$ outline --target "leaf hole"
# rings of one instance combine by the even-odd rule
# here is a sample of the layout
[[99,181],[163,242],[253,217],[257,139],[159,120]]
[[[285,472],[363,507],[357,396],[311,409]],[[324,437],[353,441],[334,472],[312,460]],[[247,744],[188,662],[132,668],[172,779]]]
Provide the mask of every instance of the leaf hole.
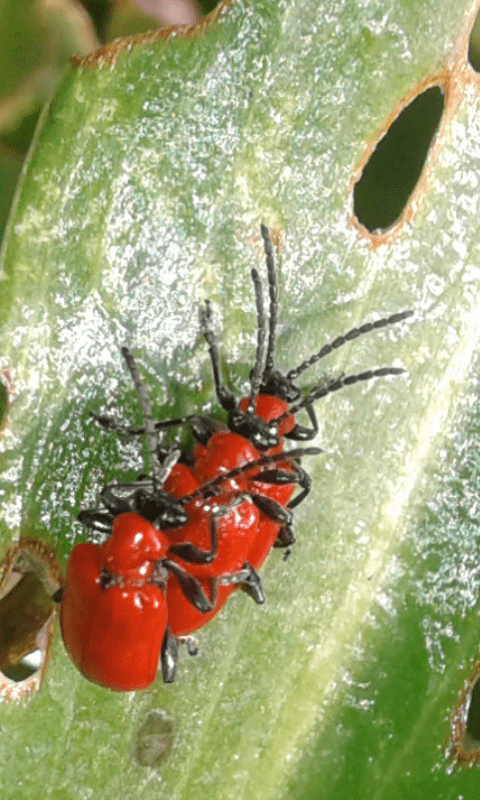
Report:
[[468,60],[473,70],[480,73],[480,9],[473,24],[469,40],[468,55]]
[[419,179],[425,164],[429,150],[443,114],[445,103],[444,92],[440,86],[434,85],[422,92],[398,115],[377,145],[364,168],[360,177],[353,190],[353,202],[354,212],[360,224],[372,233],[384,231],[393,226],[400,218]]
[[0,433],[5,426],[10,406],[15,395],[15,388],[8,368],[0,368]]
[[4,426],[6,421],[9,402],[7,386],[0,379],[0,430],[2,430]]
[[466,689],[464,689],[453,713],[452,720],[452,742],[451,751],[457,762],[470,763],[480,763],[480,662],[477,663]]
[[466,715],[465,734],[475,745],[480,755],[480,678],[477,678],[467,699],[466,708]]
[[13,546],[8,552],[2,565],[2,578],[0,582],[0,695],[8,700],[25,697],[38,690],[46,670],[56,612],[56,606],[53,597],[61,582],[61,575],[54,553],[41,542],[33,539],[26,539]]

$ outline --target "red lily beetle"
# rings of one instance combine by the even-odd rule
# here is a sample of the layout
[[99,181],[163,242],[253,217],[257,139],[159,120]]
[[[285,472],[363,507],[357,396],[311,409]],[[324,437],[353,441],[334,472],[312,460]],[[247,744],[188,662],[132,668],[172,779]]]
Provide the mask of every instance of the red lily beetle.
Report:
[[[114,519],[112,535],[101,547],[89,542],[76,545],[71,552],[68,563],[66,583],[62,599],[60,620],[63,639],[68,654],[81,673],[90,680],[118,691],[147,688],[155,678],[165,636],[167,621],[166,583],[168,574],[164,564],[169,542],[167,537],[138,515],[126,513]],[[155,570],[155,581],[150,580]]]

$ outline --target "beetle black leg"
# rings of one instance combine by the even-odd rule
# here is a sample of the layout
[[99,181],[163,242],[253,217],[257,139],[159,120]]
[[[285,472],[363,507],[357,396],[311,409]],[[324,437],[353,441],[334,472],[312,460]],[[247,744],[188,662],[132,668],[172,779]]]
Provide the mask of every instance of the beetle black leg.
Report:
[[284,561],[291,553],[291,548],[296,540],[291,526],[285,526],[280,529],[277,538],[274,543],[273,547],[278,548],[285,548]]
[[260,494],[256,494],[252,492],[248,494],[252,501],[257,507],[268,519],[281,525],[291,525],[293,520],[293,516],[287,505],[286,509],[279,503],[273,499]]
[[[296,472],[288,472],[285,470],[269,470],[256,476],[256,480],[261,480],[276,485],[285,485],[289,483],[295,483],[303,490],[289,502],[286,507],[290,512],[300,504],[307,497],[311,490],[312,484],[312,480],[309,474],[301,467],[297,464],[291,464]],[[290,520],[281,521],[277,519],[273,520],[281,523],[281,527],[279,533],[273,547],[286,548],[291,548],[295,540],[292,526],[293,520],[293,515]],[[290,553],[287,549],[286,558]],[[271,508],[274,512],[276,508]]]
[[[120,484],[120,483],[107,485],[101,492],[100,499],[113,517],[129,512],[137,513],[144,517],[161,530],[165,527],[177,527],[179,523],[175,513],[176,503],[166,503],[167,495],[160,491],[155,492],[151,479],[147,477],[133,482]],[[161,474],[168,474],[169,468],[168,456],[159,468]],[[172,455],[176,464],[178,451],[169,451],[170,463]],[[163,518],[168,507],[173,512],[173,516]],[[182,524],[186,521],[187,517],[184,513],[180,518]],[[163,528],[157,519],[159,515],[164,523]]]
[[135,481],[123,483],[114,483],[106,485],[102,490],[100,496],[101,501],[114,516],[130,511],[136,513],[139,499],[143,495],[154,496],[154,487],[150,477],[142,475]]
[[297,464],[292,463],[291,466],[296,471],[289,471],[281,469],[269,470],[259,473],[255,477],[250,480],[255,483],[267,483],[273,485],[284,486],[290,484],[297,484],[303,491],[286,505],[290,509],[294,508],[302,502],[311,490],[312,481],[308,473],[301,467]]
[[[100,495],[100,499],[107,511],[100,511],[94,508],[87,509],[80,511],[77,518],[81,524],[90,529],[105,534],[110,535],[113,519],[120,514],[134,510],[134,498],[138,485],[144,485],[142,481],[134,484],[110,484],[104,487]],[[130,495],[126,497],[118,497],[113,491],[118,488],[129,490]]]
[[[100,499],[112,516],[116,516],[133,510],[133,501],[137,488],[136,484],[109,484],[103,488],[100,495]],[[116,489],[122,490],[126,489],[130,492],[122,498],[115,494]]]
[[214,605],[206,596],[198,580],[192,576],[177,564],[165,558],[162,563],[168,570],[174,574],[178,581],[181,589],[187,599],[196,609],[202,613],[207,613],[213,610]]
[[285,438],[296,441],[309,441],[315,438],[319,431],[317,418],[313,406],[308,403],[305,408],[311,423],[311,428],[296,424],[290,433],[285,434]]
[[193,435],[197,442],[206,446],[212,435],[220,429],[221,427],[218,422],[203,415],[191,415],[190,422],[191,428]]
[[239,584],[241,588],[249,594],[257,604],[262,604],[266,601],[260,576],[248,562],[244,562],[242,569],[237,572],[221,576],[220,581],[221,585]]
[[188,542],[175,544],[172,544],[169,549],[169,553],[177,556],[190,563],[199,564],[209,564],[214,560],[218,553],[218,526],[216,517],[214,514],[211,519],[210,528],[211,547],[209,551],[200,548]]
[[99,533],[110,535],[113,519],[112,515],[104,512],[96,511],[93,509],[87,509],[79,512],[77,519],[83,526],[91,530],[96,531]]
[[178,651],[178,641],[176,636],[174,636],[167,624],[161,648],[160,660],[163,679],[164,683],[172,683],[175,679],[177,669]]
[[100,415],[90,410],[90,415],[93,419],[104,431],[109,432],[113,431],[120,435],[129,436],[137,434],[135,430],[118,422],[115,418],[107,415]]
[[[90,414],[96,423],[106,432],[115,432],[122,436],[128,437],[132,437],[144,435],[146,431],[145,427],[139,427],[135,428],[131,426],[121,424],[115,418],[104,415],[98,415],[90,410]],[[154,426],[155,430],[160,431],[170,427],[186,425],[190,423],[191,419],[194,415],[166,420],[154,421]]]
[[284,472],[283,475],[289,476],[289,480],[285,482],[296,483],[303,487],[303,491],[289,503],[285,508],[275,501],[262,495],[250,495],[251,499],[260,510],[271,520],[280,524],[280,529],[273,546],[281,548],[290,548],[295,541],[295,537],[293,531],[293,517],[292,508],[296,507],[309,494],[311,487],[311,478],[305,471],[297,467],[298,472],[295,474]]
[[[206,445],[210,439],[211,435],[219,429],[219,423],[209,417],[202,415],[193,414],[185,417],[168,420],[163,420],[155,421],[154,425],[156,430],[162,430],[174,426],[189,425],[196,442]],[[136,435],[144,433],[144,429],[137,429],[132,433]]]
[[299,504],[303,502],[310,492],[312,485],[312,480],[309,474],[301,467],[297,466],[297,478],[296,482],[302,491],[291,500],[290,500],[286,507],[290,509],[296,508]]

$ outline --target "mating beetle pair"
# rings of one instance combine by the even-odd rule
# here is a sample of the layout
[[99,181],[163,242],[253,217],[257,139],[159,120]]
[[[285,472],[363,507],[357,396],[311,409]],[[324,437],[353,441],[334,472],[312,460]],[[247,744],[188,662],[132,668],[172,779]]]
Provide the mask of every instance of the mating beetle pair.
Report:
[[[308,447],[284,450],[284,438],[306,443],[319,433],[314,404],[320,398],[354,383],[404,372],[402,368],[384,367],[352,375],[325,379],[304,395],[295,383],[300,374],[338,348],[361,335],[401,322],[413,313],[409,310],[357,327],[329,343],[284,376],[275,366],[278,310],[278,284],[269,229],[261,225],[268,277],[269,309],[266,313],[261,280],[257,270],[252,270],[257,312],[257,347],[248,396],[239,401],[223,383],[217,339],[212,329],[210,303],[202,311],[202,325],[212,364],[216,396],[227,417],[226,427],[205,416],[194,415],[163,421],[154,421],[150,402],[133,356],[126,347],[122,351],[142,405],[145,427],[136,429],[121,426],[109,417],[93,416],[105,430],[131,436],[146,435],[150,450],[151,472],[130,484],[110,484],[99,494],[103,508],[83,510],[78,517],[83,525],[108,537],[101,545],[85,542],[74,547],[70,556],[61,610],[62,633],[67,652],[81,672],[93,681],[116,690],[144,688],[153,681],[159,661],[165,682],[175,678],[178,637],[191,635],[216,614],[238,583],[260,604],[265,599],[258,571],[273,545],[286,548],[287,554],[294,541],[293,509],[308,496],[312,479],[300,464],[301,457],[321,454],[320,448]],[[164,448],[160,437],[168,427],[189,425],[197,443],[188,455],[176,447]],[[296,414],[304,408],[311,424],[307,428],[296,421]]]

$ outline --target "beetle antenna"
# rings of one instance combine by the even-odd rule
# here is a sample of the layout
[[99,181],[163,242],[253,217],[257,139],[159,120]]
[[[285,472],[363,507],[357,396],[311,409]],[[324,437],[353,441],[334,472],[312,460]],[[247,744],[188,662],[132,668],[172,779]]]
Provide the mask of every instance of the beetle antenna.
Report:
[[[152,479],[154,490],[158,490],[162,485],[166,475],[164,475],[165,467],[161,468],[158,460],[156,454],[158,446],[158,436],[154,423],[151,404],[145,384],[142,382],[135,359],[128,347],[124,346],[121,350],[139,397],[143,413],[145,424],[145,431],[149,449],[152,472]],[[168,473],[179,456],[177,456],[176,460],[167,466]]]
[[380,319],[370,323],[366,323],[358,327],[352,329],[345,334],[338,337],[330,343],[323,346],[319,351],[303,362],[297,367],[288,372],[286,378],[293,382],[301,373],[320,360],[348,342],[353,340],[360,336],[385,327],[396,324],[412,316],[414,312],[410,309],[402,312],[398,312],[388,317]]
[[297,459],[306,456],[320,455],[323,451],[320,447],[308,447],[304,448],[298,448],[271,455],[266,455],[256,460],[253,460],[241,466],[235,468],[218,476],[214,479],[204,484],[193,492],[179,499],[184,506],[196,497],[203,496],[211,491],[215,494],[215,489],[222,485],[226,481],[233,479],[249,471],[273,464],[291,459]]
[[304,407],[313,403],[317,400],[343,388],[357,383],[379,377],[384,377],[390,375],[398,375],[405,372],[404,368],[388,367],[380,368],[366,371],[362,373],[334,378],[315,387],[296,404],[290,408],[280,416],[271,421],[273,423],[280,424],[285,419],[291,415],[296,413]]
[[254,367],[251,376],[251,386],[248,404],[246,411],[247,414],[253,414],[255,407],[255,402],[259,392],[263,371],[263,364],[265,356],[266,346],[266,318],[263,299],[263,290],[260,275],[254,267],[251,271],[251,275],[254,286],[257,316],[257,343]]
[[268,346],[265,367],[265,373],[270,372],[274,369],[274,363],[278,316],[278,283],[272,244],[268,227],[261,223],[261,234],[263,239],[268,279],[269,293],[269,329]]

